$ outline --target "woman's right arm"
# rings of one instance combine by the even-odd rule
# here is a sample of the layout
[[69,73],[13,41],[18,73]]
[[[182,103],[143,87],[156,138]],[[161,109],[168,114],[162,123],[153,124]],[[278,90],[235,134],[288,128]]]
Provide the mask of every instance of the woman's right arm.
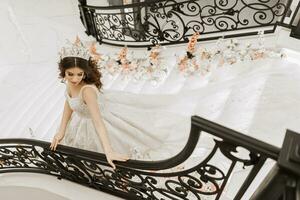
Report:
[[55,135],[50,146],[51,151],[52,150],[56,150],[56,148],[59,143],[63,138],[64,137],[66,128],[69,121],[71,117],[73,111],[69,105],[68,101],[66,100],[65,102],[63,114],[60,125],[59,130]]

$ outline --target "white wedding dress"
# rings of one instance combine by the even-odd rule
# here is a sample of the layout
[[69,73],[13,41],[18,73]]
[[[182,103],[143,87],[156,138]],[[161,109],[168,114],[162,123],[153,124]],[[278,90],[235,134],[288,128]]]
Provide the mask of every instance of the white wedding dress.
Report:
[[[276,146],[281,146],[287,128],[299,132],[299,120],[300,78],[299,80],[300,69],[297,65],[286,60],[272,59],[265,59],[218,69],[212,74],[207,85],[179,91],[173,94],[136,94],[119,91],[107,91],[101,92],[97,90],[99,106],[111,143],[116,151],[130,155],[132,159],[140,159],[161,160],[177,154],[185,145],[190,132],[191,120],[191,115],[197,115]],[[87,107],[82,101],[81,92],[77,98],[71,98],[66,91],[66,98],[74,111],[67,128],[63,144],[75,147],[99,152],[103,152],[100,139],[95,129]],[[210,150],[213,142],[210,138],[202,132],[195,153],[200,156],[198,149]]]
[[161,107],[166,107],[171,105],[171,101],[174,101],[174,95],[160,95],[160,97],[151,95],[137,95],[126,93],[115,92],[105,93],[100,92],[94,85],[86,85],[81,88],[78,97],[71,98],[66,89],[65,92],[66,98],[73,112],[67,126],[64,139],[61,144],[92,151],[103,152],[101,141],[95,128],[87,106],[82,99],[82,93],[83,89],[89,87],[95,89],[97,95],[99,108],[106,127],[109,138],[114,150],[130,156],[134,159],[157,159],[168,158],[181,150],[187,139],[190,128],[190,117],[183,114],[171,112]]

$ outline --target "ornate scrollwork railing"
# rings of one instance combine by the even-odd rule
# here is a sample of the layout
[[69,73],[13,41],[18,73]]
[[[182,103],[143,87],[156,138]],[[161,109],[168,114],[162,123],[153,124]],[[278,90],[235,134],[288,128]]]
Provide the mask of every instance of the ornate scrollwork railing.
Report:
[[[169,159],[158,161],[146,161],[130,160],[124,163],[117,162],[117,170],[112,170],[106,161],[104,154],[82,150],[60,145],[56,151],[50,151],[48,142],[26,139],[0,139],[0,173],[11,172],[32,172],[50,174],[65,179],[128,199],[219,199],[223,196],[223,191],[235,169],[240,163],[244,166],[247,177],[244,181],[236,194],[235,199],[240,199],[243,195],[263,165],[267,157],[277,161],[280,150],[273,146],[259,141],[222,126],[196,116],[192,117],[192,124],[190,134],[186,145],[179,154]],[[192,165],[183,165],[184,162],[190,159],[193,152],[197,145],[199,137],[202,133],[209,134],[214,137],[214,145],[210,150],[206,157],[198,157]],[[240,148],[247,150],[248,154],[239,154]]]
[[208,1],[194,0],[183,0],[179,1],[169,0],[149,0],[144,2],[127,5],[103,7],[87,5],[85,0],[79,0],[80,15],[83,23],[86,29],[86,33],[95,37],[101,43],[120,46],[129,46],[142,47],[154,45],[159,43],[163,45],[168,44],[174,44],[187,42],[189,36],[196,32],[200,32],[201,36],[200,40],[216,39],[222,36],[227,37],[245,36],[246,35],[257,34],[257,28],[262,28],[267,33],[274,33],[277,22],[283,22],[286,13],[290,6],[291,0],[212,0]]

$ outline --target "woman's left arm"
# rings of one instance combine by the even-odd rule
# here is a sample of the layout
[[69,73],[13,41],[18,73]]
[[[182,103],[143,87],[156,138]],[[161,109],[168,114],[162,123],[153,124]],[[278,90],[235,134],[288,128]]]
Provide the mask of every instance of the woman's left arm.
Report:
[[95,91],[91,88],[88,87],[83,89],[82,94],[83,99],[87,106],[91,115],[94,125],[99,136],[101,140],[102,145],[107,158],[107,160],[111,166],[115,169],[115,164],[114,166],[113,160],[124,161],[128,160],[128,156],[122,155],[114,151],[109,140],[109,139],[106,128],[101,115],[97,100],[97,95]]

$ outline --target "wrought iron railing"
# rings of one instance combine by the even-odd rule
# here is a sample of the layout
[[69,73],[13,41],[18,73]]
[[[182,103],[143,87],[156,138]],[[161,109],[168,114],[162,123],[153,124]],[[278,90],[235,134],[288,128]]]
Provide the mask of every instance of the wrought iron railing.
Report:
[[282,24],[292,0],[210,0],[206,1],[196,0],[151,0],[127,5],[103,7],[87,5],[86,0],[79,0],[79,6],[81,19],[86,29],[86,33],[95,37],[101,43],[120,46],[128,45],[126,46],[142,47],[149,46],[160,43],[161,45],[184,43],[188,41],[188,37],[195,32],[200,32],[201,36],[199,40],[207,40],[216,39],[220,37],[233,37],[257,34],[258,29],[263,29],[267,33],[274,33],[277,23]]
[[291,32],[290,36],[293,37],[300,39],[300,2],[298,2],[297,7],[296,7],[293,15],[291,19],[289,24],[288,25],[289,28],[291,28]]
[[[205,199],[206,196],[212,199],[221,199],[225,187],[238,164],[242,164],[247,175],[246,179],[241,184],[239,189],[234,199],[240,199],[243,195],[265,162],[269,158],[275,160],[279,157],[280,149],[242,134],[199,117],[195,116],[192,119],[191,131],[187,142],[182,151],[177,155],[171,158],[160,161],[148,161],[130,160],[124,163],[116,162],[117,166],[116,171],[112,170],[106,161],[104,154],[96,153],[60,145],[56,151],[50,151],[48,142],[26,139],[0,139],[0,173],[13,172],[31,172],[48,174],[73,181],[89,187],[128,199]],[[192,166],[186,166],[182,168],[182,163],[190,158],[198,142],[198,138],[202,133],[209,134],[214,137],[214,145],[208,154],[205,158],[198,158],[196,163]],[[246,149],[249,153],[247,156],[238,153],[240,148]],[[293,175],[298,173],[298,180],[300,176],[299,169],[294,168]],[[226,165],[219,167],[222,162],[228,163]],[[217,165],[212,161],[218,159]],[[293,159],[297,159],[297,155],[293,155]],[[287,168],[283,163],[283,169]],[[257,196],[262,194],[258,191]],[[281,158],[286,157],[281,154]]]

